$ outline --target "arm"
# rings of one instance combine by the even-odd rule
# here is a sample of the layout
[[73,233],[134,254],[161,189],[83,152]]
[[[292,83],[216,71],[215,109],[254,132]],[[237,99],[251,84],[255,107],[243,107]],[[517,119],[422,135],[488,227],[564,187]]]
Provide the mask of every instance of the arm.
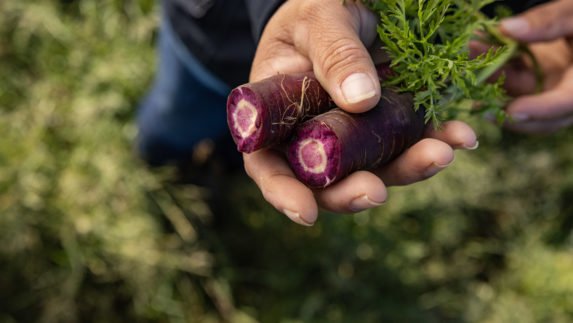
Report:
[[[380,85],[368,48],[376,37],[376,17],[361,5],[353,2],[348,2],[343,6],[339,0],[288,0],[274,13],[263,31],[251,69],[250,81],[257,81],[278,73],[293,73],[313,71],[319,81],[339,107],[350,112],[364,112],[373,107],[380,98]],[[417,143],[390,164],[373,172],[357,171],[343,180],[323,190],[312,190],[298,181],[281,154],[271,149],[265,149],[244,155],[245,165],[248,174],[257,184],[268,202],[299,224],[310,225],[316,221],[319,208],[337,213],[352,213],[380,205],[386,201],[386,185],[404,185],[425,179],[437,173],[452,162],[454,148],[470,149],[477,147],[476,136],[468,125],[456,121],[445,124],[443,132],[427,128],[426,138]]]

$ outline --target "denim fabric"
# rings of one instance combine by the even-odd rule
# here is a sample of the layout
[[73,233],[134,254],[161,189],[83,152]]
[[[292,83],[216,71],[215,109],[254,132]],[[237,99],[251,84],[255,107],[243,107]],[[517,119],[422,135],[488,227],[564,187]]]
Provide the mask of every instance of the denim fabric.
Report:
[[202,139],[209,138],[216,140],[228,134],[226,119],[226,98],[231,88],[202,66],[183,45],[174,33],[167,20],[163,19],[160,29],[158,42],[159,60],[157,75],[151,88],[139,108],[137,121],[139,129],[136,145],[137,150],[142,158],[152,165],[159,165],[172,162],[185,162],[191,154],[193,146]]

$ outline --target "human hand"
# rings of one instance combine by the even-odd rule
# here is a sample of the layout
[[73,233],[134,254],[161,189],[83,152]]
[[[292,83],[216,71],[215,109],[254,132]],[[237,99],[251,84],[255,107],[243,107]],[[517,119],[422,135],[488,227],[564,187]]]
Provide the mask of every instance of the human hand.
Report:
[[573,0],[561,0],[551,2],[531,9],[518,16],[505,19],[501,23],[501,31],[516,40],[530,44],[530,49],[538,61],[540,69],[544,77],[544,85],[541,92],[536,93],[537,80],[530,60],[525,59],[519,62],[508,65],[504,70],[506,76],[505,85],[510,95],[516,98],[508,105],[507,111],[514,121],[507,122],[504,127],[519,132],[535,134],[548,134],[567,127],[573,124]]
[[[298,73],[312,70],[321,84],[329,93],[337,105],[346,111],[358,113],[366,111],[373,107],[380,98],[380,86],[371,53],[366,49],[376,38],[376,16],[360,4],[348,1],[343,6],[339,0],[289,0],[283,4],[270,20],[263,33],[252,66],[250,81],[254,82],[279,73]],[[278,210],[284,213],[295,222],[304,225],[312,225],[316,220],[319,208],[336,213],[353,213],[384,204],[387,195],[386,186],[410,184],[431,177],[451,163],[454,159],[453,148],[470,149],[477,147],[476,135],[468,125],[457,120],[445,124],[443,130],[437,131],[428,126],[424,139],[414,145],[391,163],[373,172],[359,171],[324,189],[312,190],[297,180],[282,154],[272,149],[264,149],[244,155],[245,169],[261,190],[264,198]]]

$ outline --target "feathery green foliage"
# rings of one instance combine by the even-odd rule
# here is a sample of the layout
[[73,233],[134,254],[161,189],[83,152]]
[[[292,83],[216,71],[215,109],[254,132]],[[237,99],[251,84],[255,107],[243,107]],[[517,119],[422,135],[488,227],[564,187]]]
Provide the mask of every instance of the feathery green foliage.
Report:
[[517,46],[510,42],[503,46],[491,49],[486,53],[474,58],[470,58],[468,44],[478,31],[486,32],[495,26],[496,21],[488,19],[480,13],[480,9],[495,0],[396,0],[390,1],[362,0],[363,4],[379,14],[378,33],[392,61],[391,66],[396,75],[383,85],[396,86],[402,91],[415,93],[415,108],[424,107],[426,112],[426,122],[432,121],[438,127],[441,121],[457,118],[465,100],[479,102],[477,111],[493,113],[502,121],[506,117],[503,108],[508,101],[502,88],[503,77],[494,83],[484,83],[485,79],[510,58]]

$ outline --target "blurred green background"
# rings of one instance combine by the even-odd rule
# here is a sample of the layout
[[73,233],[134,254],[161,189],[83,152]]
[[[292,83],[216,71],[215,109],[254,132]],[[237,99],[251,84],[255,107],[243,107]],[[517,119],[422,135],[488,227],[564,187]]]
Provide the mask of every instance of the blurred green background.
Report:
[[391,188],[386,206],[353,215],[322,214],[313,228],[298,227],[266,204],[252,183],[242,173],[217,179],[220,184],[207,187],[178,183],[172,169],[149,170],[133,154],[135,106],[152,79],[155,61],[154,42],[158,16],[154,0],[0,0],[0,322],[394,322],[573,322],[573,128],[544,138],[516,135],[479,120],[468,120],[479,133],[481,147],[474,152],[457,152],[455,163],[446,171],[425,182],[413,186]]

